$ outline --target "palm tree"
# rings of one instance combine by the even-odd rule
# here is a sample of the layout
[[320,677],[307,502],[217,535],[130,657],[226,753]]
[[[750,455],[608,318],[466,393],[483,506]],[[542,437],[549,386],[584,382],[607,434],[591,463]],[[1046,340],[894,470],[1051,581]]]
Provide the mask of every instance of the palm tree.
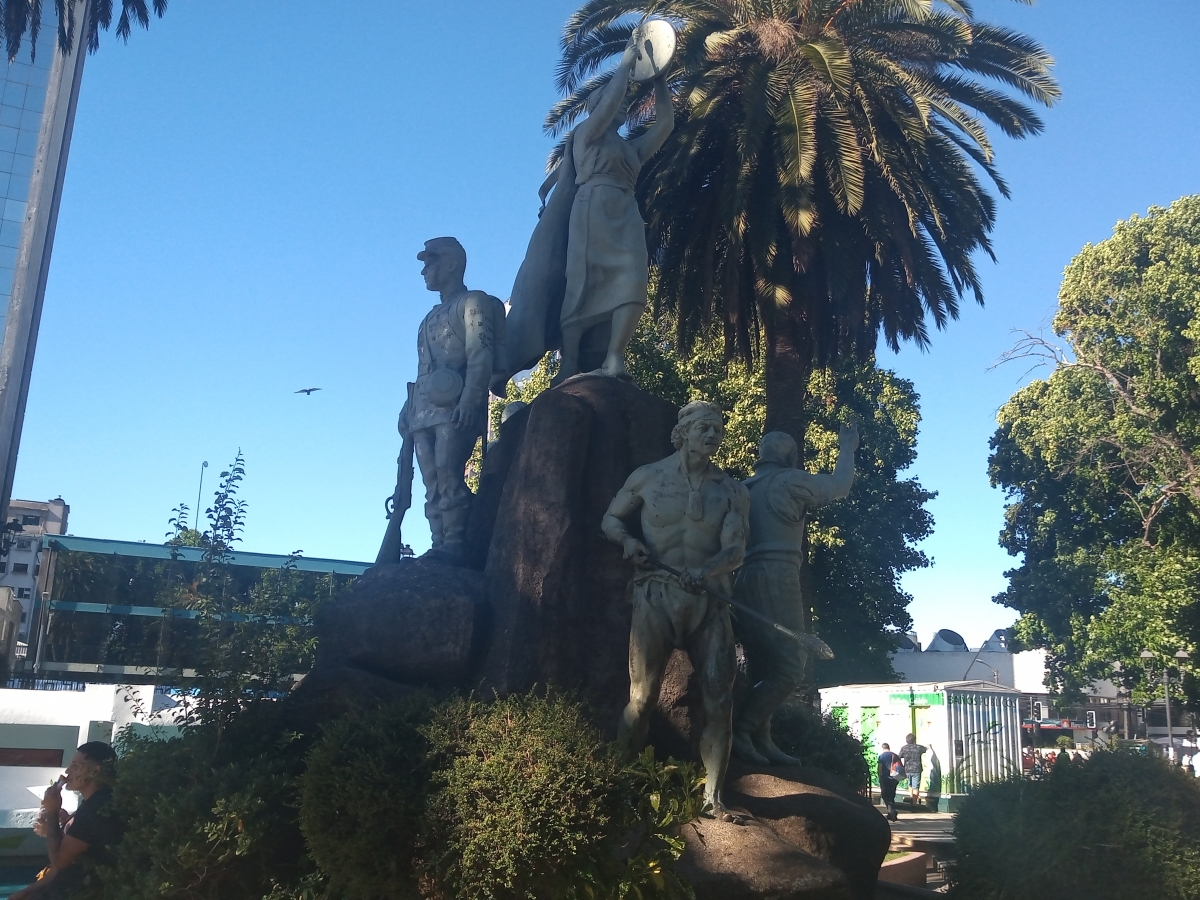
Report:
[[[1060,96],[1047,52],[1027,36],[977,21],[967,0],[662,0],[649,6],[638,0],[588,0],[566,24],[557,84],[565,96],[547,116],[547,130],[560,134],[582,113],[588,95],[606,81],[603,64],[623,49],[635,24],[651,13],[674,23],[680,42],[669,76],[676,107],[676,129],[638,181],[660,306],[675,314],[681,347],[706,323],[723,323],[727,355],[765,364],[768,426],[803,440],[803,403],[812,370],[845,355],[869,358],[881,334],[893,350],[905,339],[927,347],[929,318],[940,329],[958,315],[960,298],[969,293],[982,304],[981,283],[971,257],[977,250],[992,255],[989,237],[997,207],[979,177],[985,173],[1004,197],[1009,191],[995,167],[985,119],[1010,138],[1039,133],[1040,117],[1013,93],[1048,106]],[[631,104],[630,128],[643,128],[653,108],[649,85],[641,85]]]
[[[0,0],[0,29],[10,62],[15,60],[27,34],[32,46],[36,42],[42,23],[43,5],[47,5],[47,0]],[[165,14],[169,0],[120,0],[121,10],[115,34],[119,38],[127,43],[134,21],[144,28],[149,28],[151,8],[159,19]],[[112,22],[115,0],[86,0],[86,39],[89,52],[95,52],[99,45],[99,30],[109,30]],[[58,25],[58,44],[61,52],[68,53],[74,44],[77,27],[77,8],[75,0],[52,0]]]

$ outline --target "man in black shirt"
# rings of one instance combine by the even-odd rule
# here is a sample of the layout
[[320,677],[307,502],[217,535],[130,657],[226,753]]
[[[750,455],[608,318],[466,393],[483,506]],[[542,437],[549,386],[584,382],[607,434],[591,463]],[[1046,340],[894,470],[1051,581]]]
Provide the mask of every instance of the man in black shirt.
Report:
[[[44,795],[38,831],[46,837],[50,866],[42,872],[36,882],[10,896],[10,900],[57,900],[68,897],[83,883],[87,870],[96,864],[111,862],[113,847],[120,838],[120,826],[113,813],[111,783],[116,755],[110,746],[101,742],[89,742],[79,747],[65,773]],[[74,815],[67,819],[65,827],[60,823],[63,787],[80,793],[81,801]]]

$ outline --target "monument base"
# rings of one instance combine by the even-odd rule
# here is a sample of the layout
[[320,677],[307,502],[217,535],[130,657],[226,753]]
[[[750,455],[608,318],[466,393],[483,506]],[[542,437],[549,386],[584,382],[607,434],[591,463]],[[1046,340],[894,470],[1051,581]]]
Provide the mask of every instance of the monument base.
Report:
[[[295,704],[318,719],[398,698],[416,689],[473,690],[479,695],[521,693],[551,685],[574,692],[590,710],[599,729],[611,738],[629,693],[628,648],[632,610],[627,589],[634,569],[600,533],[600,522],[609,502],[635,468],[667,457],[678,408],[623,381],[585,375],[546,392],[506,423],[486,462],[468,530],[468,566],[457,566],[422,558],[372,568],[318,616],[319,662],[295,693]],[[748,768],[734,761],[726,784],[725,803],[749,817],[747,826],[707,819],[684,827],[687,850],[679,866],[701,900],[869,898],[891,837],[886,819],[834,775],[808,767]],[[672,657],[650,737],[660,755],[692,759],[704,715],[688,686],[692,667],[679,651]]]

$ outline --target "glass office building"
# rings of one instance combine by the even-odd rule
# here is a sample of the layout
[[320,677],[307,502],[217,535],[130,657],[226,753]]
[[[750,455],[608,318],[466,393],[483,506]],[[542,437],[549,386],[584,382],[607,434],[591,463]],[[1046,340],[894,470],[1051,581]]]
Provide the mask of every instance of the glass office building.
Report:
[[[0,511],[6,511],[10,498],[70,139],[86,51],[77,46],[69,55],[59,52],[54,4],[44,3],[41,27],[35,45],[26,40],[14,62],[0,62],[3,83],[0,92],[0,324]],[[85,0],[70,0],[75,10],[77,36],[85,35]]]
[[17,61],[7,64],[0,102],[0,268],[0,311],[6,319],[12,292],[17,256],[28,206],[30,186],[47,97],[51,64],[56,51],[56,28],[43,28],[40,32],[33,61],[22,51]]

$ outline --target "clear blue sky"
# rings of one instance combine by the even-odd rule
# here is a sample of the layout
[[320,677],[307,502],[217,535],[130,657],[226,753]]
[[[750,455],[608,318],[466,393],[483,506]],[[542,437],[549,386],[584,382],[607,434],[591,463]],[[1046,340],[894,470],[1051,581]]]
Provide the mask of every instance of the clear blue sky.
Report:
[[[84,536],[161,541],[172,505],[195,502],[201,460],[210,461],[204,494],[240,446],[246,456],[247,550],[371,560],[383,530],[382,499],[391,491],[398,443],[394,421],[415,366],[414,331],[435,298],[423,290],[415,254],[429,236],[456,234],[469,251],[468,284],[506,297],[537,213],[536,192],[550,145],[540,125],[551,102],[559,31],[574,4],[549,0],[346,3],[335,17],[317,0],[174,0],[167,15],[123,46],[108,35],[86,65],[13,496],[41,500],[60,494],[71,504],[71,531]],[[1030,33],[1053,52],[1065,94],[1039,139],[999,143],[999,162],[1015,197],[1001,204],[995,242],[1000,263],[983,265],[987,307],[967,308],[924,356],[911,347],[880,360],[917,384],[924,416],[915,475],[936,492],[936,532],[923,546],[937,564],[905,579],[922,639],[941,626],[955,628],[973,645],[1013,620],[1012,612],[990,602],[1012,561],[996,544],[1004,499],[986,483],[987,443],[997,409],[1022,381],[1021,367],[987,370],[1013,341],[1012,329],[1039,329],[1052,315],[1061,271],[1083,244],[1105,239],[1116,220],[1200,189],[1196,150],[1200,137],[1195,71],[1200,5],[1192,1],[1044,0],[1031,8],[1004,0],[976,0],[981,15]],[[429,542],[417,503],[405,530],[418,550]],[[324,388],[310,397],[292,393],[310,385]]]

